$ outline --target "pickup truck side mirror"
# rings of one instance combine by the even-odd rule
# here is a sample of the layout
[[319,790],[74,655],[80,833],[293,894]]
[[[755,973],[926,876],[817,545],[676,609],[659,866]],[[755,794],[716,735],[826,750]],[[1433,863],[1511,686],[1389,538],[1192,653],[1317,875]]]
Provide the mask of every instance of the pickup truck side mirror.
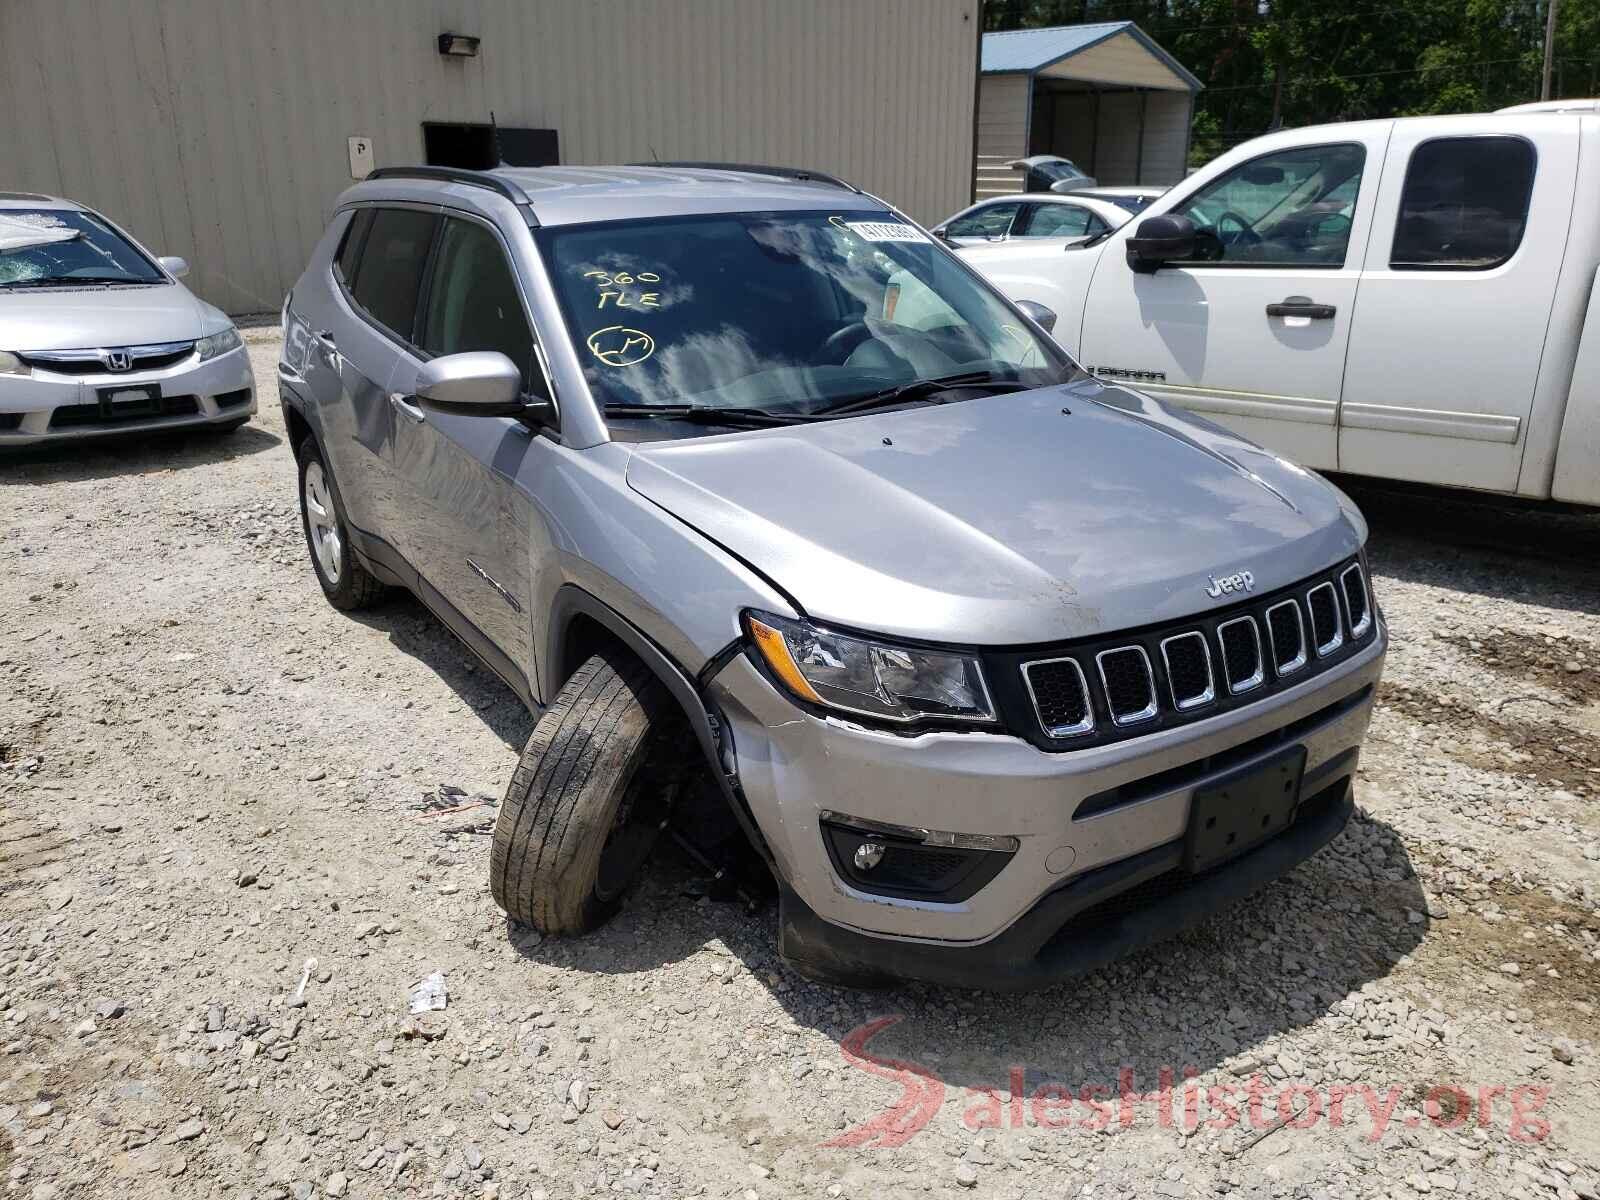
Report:
[[1126,242],[1126,257],[1129,268],[1138,273],[1154,273],[1164,264],[1193,257],[1197,230],[1188,217],[1166,214],[1143,218],[1132,235]]
[[1017,307],[1021,310],[1047,333],[1051,333],[1057,321],[1057,315],[1052,309],[1038,302],[1027,300],[1016,301]]
[[529,404],[523,396],[521,372],[508,356],[497,351],[472,351],[442,356],[428,361],[417,372],[414,394],[423,407],[439,412],[470,416],[509,416],[542,423],[554,421],[555,406],[545,399]]

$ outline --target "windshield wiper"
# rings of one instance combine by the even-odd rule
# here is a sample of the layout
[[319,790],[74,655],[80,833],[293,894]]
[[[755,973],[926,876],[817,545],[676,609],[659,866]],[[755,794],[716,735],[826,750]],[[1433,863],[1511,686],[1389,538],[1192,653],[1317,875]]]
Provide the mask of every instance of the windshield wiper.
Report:
[[997,376],[991,372],[970,372],[949,376],[918,380],[863,395],[820,410],[818,415],[832,417],[931,397],[943,391],[966,388],[983,388],[995,391],[1022,391],[1031,390],[1030,386],[1018,380]]
[[699,424],[756,427],[781,426],[802,423],[816,418],[806,414],[782,414],[755,408],[684,404],[664,405],[647,405],[611,404],[604,407],[606,417],[635,418],[639,417],[683,420]]
[[154,282],[126,276],[77,276],[50,276],[32,279],[16,280],[0,285],[7,288],[94,286],[112,284],[146,284]]

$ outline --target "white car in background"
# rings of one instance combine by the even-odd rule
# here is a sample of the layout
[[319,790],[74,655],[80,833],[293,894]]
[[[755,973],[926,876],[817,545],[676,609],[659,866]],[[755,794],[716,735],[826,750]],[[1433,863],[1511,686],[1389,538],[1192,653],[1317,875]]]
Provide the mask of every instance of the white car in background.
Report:
[[1081,240],[1117,229],[1134,214],[1125,207],[1107,198],[1084,194],[1022,193],[987,198],[953,215],[930,231],[956,248],[1020,240]]
[[244,424],[257,409],[253,377],[242,339],[228,316],[194,296],[178,280],[189,270],[183,258],[155,258],[103,216],[71,201],[28,193],[0,192],[0,449],[109,434],[176,428],[230,430]]
[[1124,186],[1088,187],[1065,193],[1064,195],[1110,201],[1133,215],[1139,212],[1170,189],[1162,186],[1138,185],[1122,185]]

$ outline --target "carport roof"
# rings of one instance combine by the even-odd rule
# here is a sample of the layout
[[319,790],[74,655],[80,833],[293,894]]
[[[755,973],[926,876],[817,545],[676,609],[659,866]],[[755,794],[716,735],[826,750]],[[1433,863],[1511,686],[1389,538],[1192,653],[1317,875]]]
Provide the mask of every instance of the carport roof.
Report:
[[982,36],[981,74],[1021,73],[1031,75],[1062,63],[1124,32],[1172,72],[1192,91],[1202,90],[1202,82],[1130,20],[988,33]]

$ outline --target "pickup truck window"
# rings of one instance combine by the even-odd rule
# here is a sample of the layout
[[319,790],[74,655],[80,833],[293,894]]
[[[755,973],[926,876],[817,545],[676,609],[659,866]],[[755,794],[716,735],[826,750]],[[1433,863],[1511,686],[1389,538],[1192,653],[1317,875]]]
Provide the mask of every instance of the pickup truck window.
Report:
[[1261,266],[1333,269],[1344,264],[1366,149],[1358,144],[1340,143],[1294,148],[1265,155],[1245,163],[1206,186],[1172,211],[1190,219],[1197,229],[1196,255],[1184,265]]
[[1522,138],[1510,136],[1477,136],[1432,139],[1415,147],[1408,165],[1389,266],[1395,270],[1486,270],[1502,265],[1514,255],[1523,237],[1536,166],[1534,146]]

